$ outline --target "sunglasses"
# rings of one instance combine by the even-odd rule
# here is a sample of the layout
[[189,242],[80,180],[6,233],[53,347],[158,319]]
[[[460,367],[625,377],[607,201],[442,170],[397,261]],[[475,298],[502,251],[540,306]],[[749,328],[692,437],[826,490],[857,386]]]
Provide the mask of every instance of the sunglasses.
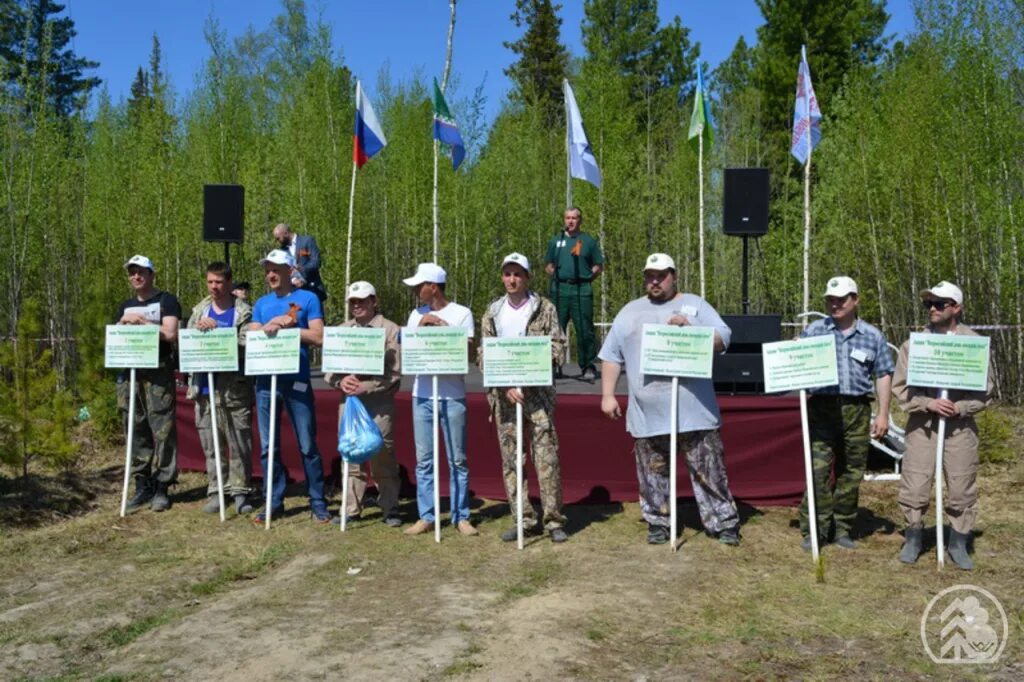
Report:
[[946,301],[938,300],[932,300],[923,300],[922,303],[923,307],[927,310],[929,310],[934,307],[938,311],[943,311],[947,307],[954,304],[950,302]]

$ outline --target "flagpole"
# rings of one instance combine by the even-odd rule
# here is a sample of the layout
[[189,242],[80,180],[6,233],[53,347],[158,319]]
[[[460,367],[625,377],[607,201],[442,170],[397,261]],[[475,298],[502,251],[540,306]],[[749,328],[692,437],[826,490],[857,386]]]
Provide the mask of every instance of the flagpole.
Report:
[[571,175],[570,138],[570,129],[571,121],[568,104],[567,93],[567,79],[563,79],[563,104],[565,112],[566,123],[565,142],[566,172],[566,209],[570,208],[573,204],[572,194]]
[[[349,203],[346,254],[345,277],[345,291],[347,291],[351,281],[351,259],[354,213],[354,205],[356,182],[358,167],[357,163],[355,159],[357,151],[356,147],[359,142],[353,136],[353,143],[354,151]],[[356,85],[356,100],[357,109],[360,98],[361,84],[357,78]]]
[[[807,66],[807,82],[804,89],[805,107],[805,113],[807,120],[807,157],[804,170],[804,231],[803,254],[803,311],[807,312],[809,308],[809,261],[811,220],[810,213],[810,174],[813,145],[813,127],[810,96],[810,70]],[[802,46],[801,54],[802,62],[806,65],[806,47]],[[803,316],[803,327],[807,326],[809,317]]]
[[433,143],[433,183],[432,206],[433,234],[432,262],[438,263],[439,239],[439,209],[438,186],[438,168],[439,142],[435,139]]
[[[704,234],[704,204],[703,181],[703,128],[698,136],[699,196],[699,258],[700,280],[700,294],[701,298],[705,298],[705,257]],[[704,125],[709,125],[706,121]]]

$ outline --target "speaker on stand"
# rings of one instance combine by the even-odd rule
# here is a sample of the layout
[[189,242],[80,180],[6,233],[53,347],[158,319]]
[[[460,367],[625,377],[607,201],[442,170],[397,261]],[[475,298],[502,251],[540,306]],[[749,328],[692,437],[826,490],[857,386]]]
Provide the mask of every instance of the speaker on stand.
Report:
[[225,262],[230,264],[229,244],[234,243],[241,244],[243,240],[244,200],[244,187],[240,185],[222,185],[206,184],[204,191],[203,240],[210,242],[224,242]]
[[742,308],[744,316],[749,313],[748,272],[748,236],[764,236],[768,231],[770,180],[768,168],[726,168],[724,178],[723,234],[743,237],[742,282]]

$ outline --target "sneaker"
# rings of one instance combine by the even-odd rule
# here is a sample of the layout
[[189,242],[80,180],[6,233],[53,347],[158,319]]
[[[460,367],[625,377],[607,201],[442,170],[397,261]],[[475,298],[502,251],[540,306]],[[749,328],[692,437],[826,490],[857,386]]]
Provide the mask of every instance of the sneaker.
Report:
[[737,528],[729,528],[722,531],[718,534],[718,541],[723,544],[730,546],[738,546],[740,543],[740,536]]
[[842,548],[850,550],[855,549],[857,546],[854,540],[847,534],[843,534],[837,536],[835,540],[835,544]]
[[404,534],[409,535],[417,535],[425,533],[429,531],[433,528],[433,522],[428,522],[422,519],[418,519],[415,523],[404,531]]
[[593,383],[599,378],[598,372],[593,366],[589,366],[583,370],[580,376],[581,380]]
[[568,540],[568,536],[566,532],[561,528],[555,528],[550,531],[550,536],[551,542],[558,544],[566,542]]
[[[801,544],[802,549],[807,552],[812,552],[812,541],[810,536],[805,536]],[[818,544],[820,550],[827,542],[824,538],[820,538]]]
[[[505,542],[515,542],[518,538],[518,531],[516,526],[513,527],[505,531],[501,534],[500,539]],[[530,527],[524,527],[524,537],[538,536],[542,533],[542,529],[538,523]]]
[[234,495],[234,501],[236,513],[239,515],[246,515],[252,512],[254,508],[252,504],[249,502],[247,494]]
[[402,520],[400,516],[396,515],[388,515],[383,519],[383,523],[392,528],[398,528],[402,526]]
[[218,496],[214,495],[209,497],[207,502],[201,509],[202,512],[209,514],[217,514],[220,510],[220,505]]
[[[328,525],[332,523],[336,525],[340,523],[340,519],[331,514],[327,509],[319,511],[313,510],[311,516],[314,522],[321,525]],[[348,517],[349,521],[353,517]]]
[[475,536],[479,535],[479,531],[467,520],[460,520],[457,525],[457,529],[460,534],[467,536]]
[[648,533],[647,540],[648,544],[659,545],[669,542],[670,538],[670,531],[668,527],[652,524],[648,524],[649,531]]
[[[261,526],[266,523],[266,510],[263,509],[253,517],[253,523],[256,525]],[[272,518],[280,518],[284,512],[284,507],[272,511]]]

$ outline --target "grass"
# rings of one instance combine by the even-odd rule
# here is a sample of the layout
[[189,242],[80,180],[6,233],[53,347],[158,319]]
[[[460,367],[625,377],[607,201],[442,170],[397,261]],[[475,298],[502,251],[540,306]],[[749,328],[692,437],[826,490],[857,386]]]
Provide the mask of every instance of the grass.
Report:
[[122,647],[134,641],[139,637],[156,628],[172,622],[182,615],[182,611],[178,609],[169,609],[158,614],[144,617],[134,621],[125,626],[114,626],[100,634],[100,639],[106,644],[113,647]]

